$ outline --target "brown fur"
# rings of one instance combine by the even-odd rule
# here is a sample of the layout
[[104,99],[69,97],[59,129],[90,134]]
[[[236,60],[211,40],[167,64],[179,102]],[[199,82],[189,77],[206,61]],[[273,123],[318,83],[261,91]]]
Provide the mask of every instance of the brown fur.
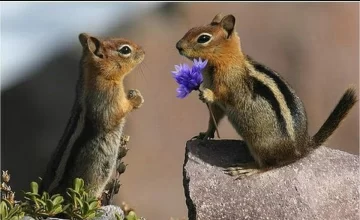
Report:
[[[45,190],[52,193],[60,193],[65,194],[67,188],[72,186],[74,178],[83,178],[91,196],[101,197],[103,191],[115,167],[123,129],[126,117],[131,111],[140,107],[144,101],[142,96],[138,90],[130,90],[126,93],[123,82],[125,77],[139,64],[143,61],[145,53],[141,47],[134,43],[126,39],[118,38],[100,39],[84,33],[79,35],[79,40],[83,48],[83,53],[80,65],[81,72],[77,87],[76,99],[70,120],[58,147],[49,163],[48,168],[43,178],[40,190]],[[120,48],[127,44],[132,51],[128,54],[121,53]],[[80,129],[78,133],[74,129],[73,133],[69,132],[72,128]],[[70,140],[74,137],[74,142],[70,144]]]
[[[263,171],[268,169],[288,164],[308,154],[314,148],[321,145],[334,131],[350,110],[356,101],[354,92],[347,91],[320,131],[315,135],[315,139],[308,135],[306,112],[300,99],[289,85],[279,74],[254,60],[242,52],[240,39],[235,29],[235,17],[231,15],[223,17],[219,13],[208,25],[192,28],[178,41],[176,46],[180,54],[190,59],[198,58],[207,59],[209,63],[203,73],[204,81],[201,86],[202,92],[200,98],[210,104],[217,123],[226,115],[238,134],[242,136],[256,162],[256,166]],[[210,116],[208,130],[204,133],[200,133],[199,138],[205,139],[214,137],[215,126]],[[198,37],[204,34],[212,37],[206,42],[198,42]],[[241,171],[242,175],[247,173]]]
[[[134,99],[128,99],[127,95],[124,88],[123,81],[126,75],[131,72],[134,67],[142,61],[145,54],[141,47],[128,40],[120,38],[111,38],[113,39],[98,40],[100,44],[100,47],[97,52],[104,57],[100,58],[94,55],[93,51],[85,44],[83,57],[84,81],[84,90],[90,92],[97,92],[102,93],[112,100],[108,103],[113,105],[112,107],[113,111],[106,120],[108,123],[103,124],[110,126],[105,129],[111,130],[114,129],[129,112],[141,105],[141,100],[134,101]],[[133,49],[134,53],[133,57],[124,57],[120,56],[118,50],[120,46],[128,43]],[[101,100],[92,100],[95,102],[101,102],[104,100],[100,99]]]

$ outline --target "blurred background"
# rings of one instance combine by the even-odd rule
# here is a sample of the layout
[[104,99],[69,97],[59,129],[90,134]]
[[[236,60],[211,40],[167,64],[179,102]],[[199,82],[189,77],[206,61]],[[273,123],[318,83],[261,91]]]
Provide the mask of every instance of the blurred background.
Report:
[[[182,100],[176,98],[176,84],[171,75],[175,64],[189,62],[178,54],[174,44],[191,28],[209,23],[217,13],[234,14],[236,18],[236,27],[241,39],[243,51],[261,62],[278,71],[291,84],[303,101],[308,114],[310,134],[314,134],[331,112],[347,87],[351,84],[355,85],[358,93],[359,79],[359,5],[355,3],[160,3],[110,2],[63,3],[19,3],[1,2],[1,169],[11,172],[11,184],[19,197],[22,189],[28,190],[30,181],[36,180],[42,173],[65,128],[75,96],[75,86],[78,75],[81,47],[77,35],[83,31],[99,37],[124,37],[142,45],[146,52],[144,63],[126,78],[126,88],[137,88],[142,92],[145,102],[142,108],[132,113],[128,118],[125,131],[131,137],[129,145],[130,151],[124,160],[129,166],[121,178],[122,185],[116,200],[117,205],[125,201],[141,215],[149,219],[165,219],[187,217],[182,181],[185,141],[207,128],[208,116],[206,105],[199,101],[197,92]],[[357,104],[326,145],[331,148],[338,149],[354,154],[359,154],[359,108]],[[226,119],[220,123],[219,129],[222,139],[240,139]]]

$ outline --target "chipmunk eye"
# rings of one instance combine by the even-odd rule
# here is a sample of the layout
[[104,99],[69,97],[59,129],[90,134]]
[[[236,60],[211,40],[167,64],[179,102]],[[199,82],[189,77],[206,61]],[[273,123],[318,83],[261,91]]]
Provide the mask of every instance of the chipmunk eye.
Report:
[[127,45],[124,45],[120,47],[118,51],[123,55],[128,55],[132,52],[131,48]]
[[211,35],[209,34],[202,34],[198,37],[197,42],[200,43],[204,43],[208,42],[211,38]]

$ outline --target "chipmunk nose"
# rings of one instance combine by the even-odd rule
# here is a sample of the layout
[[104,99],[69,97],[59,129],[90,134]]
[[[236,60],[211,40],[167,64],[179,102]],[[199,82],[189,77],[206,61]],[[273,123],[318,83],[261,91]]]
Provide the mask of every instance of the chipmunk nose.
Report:
[[181,43],[182,45],[182,41],[181,40],[176,43],[176,47],[179,51],[179,52],[183,50]]

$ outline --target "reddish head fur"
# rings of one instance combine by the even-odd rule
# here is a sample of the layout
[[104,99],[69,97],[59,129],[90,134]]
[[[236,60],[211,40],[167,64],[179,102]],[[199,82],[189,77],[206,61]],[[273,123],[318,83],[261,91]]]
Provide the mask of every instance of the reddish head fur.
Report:
[[[83,33],[79,35],[79,39],[83,47],[83,64],[86,84],[91,87],[95,86],[99,89],[107,89],[107,86],[116,85],[120,84],[125,76],[134,69],[137,65],[143,61],[145,54],[144,50],[136,44],[128,40],[121,38],[116,38],[100,39]],[[123,47],[127,47],[131,50],[128,54],[124,54],[120,51]]]
[[[180,54],[190,59],[198,58],[207,59],[209,62],[211,64],[218,67],[224,66],[228,66],[232,63],[239,65],[239,59],[242,60],[243,58],[243,54],[241,50],[240,39],[235,29],[235,17],[232,15],[228,15],[222,18],[221,14],[217,14],[210,24],[203,26],[193,28],[189,30],[177,44],[178,49]],[[199,42],[199,37],[203,35],[211,36],[210,40],[204,43]]]
[[[89,108],[95,111],[100,111],[107,119],[100,119],[107,123],[102,123],[106,128],[110,130],[118,126],[120,122],[134,107],[130,100],[128,100],[123,83],[124,77],[132,71],[136,66],[142,62],[145,56],[145,52],[140,46],[129,40],[121,38],[112,38],[102,39],[91,36],[83,32],[79,37],[80,42],[83,47],[82,65],[84,89],[86,95],[91,98],[91,108],[89,105]],[[109,103],[106,105],[103,103]]]
[[208,67],[212,67],[212,71],[210,75],[206,73],[208,79],[211,75],[210,85],[206,85],[211,88],[218,99],[225,103],[233,104],[233,101],[229,95],[230,91],[226,83],[228,77],[232,78],[228,74],[234,71],[228,70],[235,67],[242,68],[245,64],[245,57],[241,49],[240,39],[235,29],[235,17],[232,15],[223,16],[220,13],[213,18],[210,24],[190,29],[178,42],[176,46],[180,54],[190,59],[198,58],[207,59],[208,61]]

